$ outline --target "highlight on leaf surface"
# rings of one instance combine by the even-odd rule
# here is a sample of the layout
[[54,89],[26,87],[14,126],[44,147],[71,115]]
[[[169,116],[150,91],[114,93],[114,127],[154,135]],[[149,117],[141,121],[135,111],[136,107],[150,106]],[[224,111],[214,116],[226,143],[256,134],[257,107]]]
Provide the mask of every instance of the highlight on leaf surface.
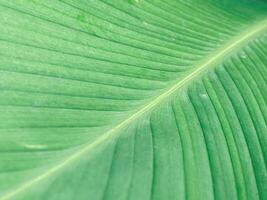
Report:
[[267,2],[258,0],[252,1],[174,0],[12,0],[0,0],[0,200],[166,200],[195,199],[199,200],[222,199],[267,199],[267,86]]

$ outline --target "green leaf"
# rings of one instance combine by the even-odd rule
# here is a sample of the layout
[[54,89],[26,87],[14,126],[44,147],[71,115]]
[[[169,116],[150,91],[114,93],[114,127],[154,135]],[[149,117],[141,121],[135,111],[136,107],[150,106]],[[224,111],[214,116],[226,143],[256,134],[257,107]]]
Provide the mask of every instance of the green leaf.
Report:
[[267,199],[267,86],[267,5],[265,1],[161,0],[0,0],[0,200],[128,200],[223,199]]

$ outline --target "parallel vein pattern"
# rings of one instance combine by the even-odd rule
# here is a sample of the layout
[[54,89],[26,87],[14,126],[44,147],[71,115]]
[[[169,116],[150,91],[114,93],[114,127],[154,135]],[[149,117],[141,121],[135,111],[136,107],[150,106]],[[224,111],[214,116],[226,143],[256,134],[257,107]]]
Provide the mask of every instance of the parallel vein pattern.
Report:
[[266,5],[260,2],[250,3],[225,3],[213,1],[200,1],[148,0],[114,1],[102,0],[92,1],[78,0],[20,0],[12,1],[0,0],[0,147],[0,199],[48,199],[61,200],[74,199],[122,199],[151,199],[155,200],[176,199],[267,199],[267,181],[267,122],[267,65]]

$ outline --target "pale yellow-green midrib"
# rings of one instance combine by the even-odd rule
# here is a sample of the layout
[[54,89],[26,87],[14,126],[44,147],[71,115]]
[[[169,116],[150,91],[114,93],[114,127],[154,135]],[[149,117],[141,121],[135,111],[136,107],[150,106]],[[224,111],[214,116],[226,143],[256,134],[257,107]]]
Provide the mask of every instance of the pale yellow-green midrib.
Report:
[[182,79],[181,79],[176,82],[164,92],[158,96],[152,101],[141,108],[139,110],[129,117],[110,130],[103,134],[97,139],[93,142],[83,146],[83,147],[72,155],[65,159],[60,163],[51,168],[42,174],[23,184],[19,187],[11,191],[10,191],[0,198],[0,200],[6,200],[11,198],[35,184],[48,177],[73,161],[77,159],[85,153],[88,152],[95,147],[115,135],[117,131],[126,126],[142,115],[147,112],[153,108],[180,88],[188,83],[196,77],[206,70],[215,66],[215,64],[222,60],[225,56],[233,50],[239,49],[242,45],[255,37],[266,29],[267,29],[267,20],[265,20],[251,27],[246,31],[234,38],[221,48],[220,48],[199,63],[195,68]]

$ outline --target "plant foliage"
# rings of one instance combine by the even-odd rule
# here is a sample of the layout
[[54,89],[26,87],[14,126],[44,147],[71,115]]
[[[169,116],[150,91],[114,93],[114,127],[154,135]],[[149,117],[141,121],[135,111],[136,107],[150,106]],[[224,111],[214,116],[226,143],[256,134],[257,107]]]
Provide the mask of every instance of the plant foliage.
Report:
[[0,200],[149,200],[159,200],[194,199],[198,200],[227,199],[267,199],[267,86],[267,6],[265,1],[164,0],[0,0]]

